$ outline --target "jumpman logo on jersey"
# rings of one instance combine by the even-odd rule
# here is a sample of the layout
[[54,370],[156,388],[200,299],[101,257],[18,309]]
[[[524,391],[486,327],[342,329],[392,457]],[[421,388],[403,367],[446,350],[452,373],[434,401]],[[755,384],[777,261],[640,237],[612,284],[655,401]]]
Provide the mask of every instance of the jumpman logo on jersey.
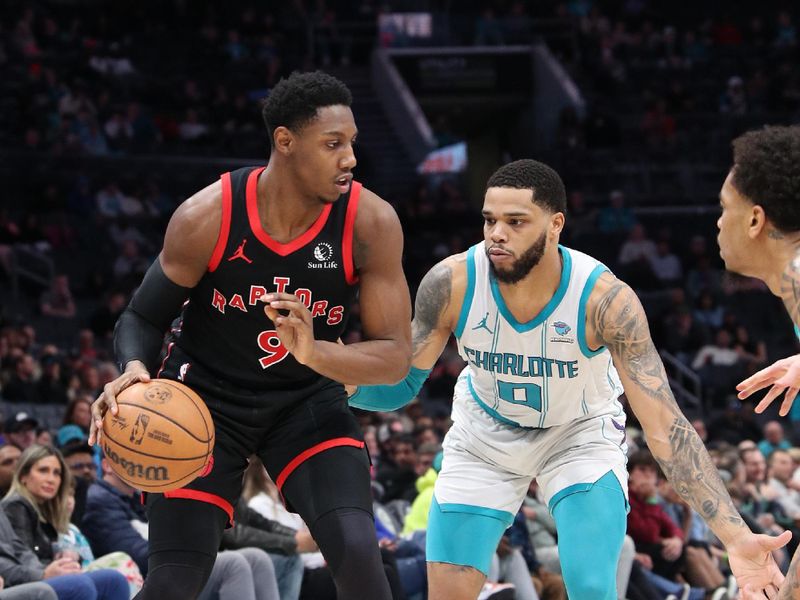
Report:
[[244,247],[247,241],[247,238],[244,238],[242,242],[238,247],[234,254],[228,258],[228,261],[232,261],[238,258],[242,259],[248,263],[252,263],[253,261],[247,257],[244,253]]
[[473,331],[481,328],[485,329],[491,334],[495,333],[488,327],[487,322],[489,314],[488,312],[487,312],[483,319],[474,327],[472,329]]

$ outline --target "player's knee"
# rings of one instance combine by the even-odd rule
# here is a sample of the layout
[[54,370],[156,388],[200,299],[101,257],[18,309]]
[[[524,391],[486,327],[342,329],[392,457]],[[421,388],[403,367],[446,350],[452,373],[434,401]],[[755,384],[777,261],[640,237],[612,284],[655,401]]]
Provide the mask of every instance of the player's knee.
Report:
[[367,531],[350,531],[345,533],[344,545],[341,560],[341,566],[351,569],[358,569],[359,565],[363,568],[370,565],[376,566],[380,566],[382,563],[376,537],[373,531],[365,530]]
[[616,600],[616,581],[613,573],[609,576],[603,573],[589,569],[581,568],[571,570],[571,572],[564,571],[563,575],[570,600]]
[[317,519],[312,529],[312,535],[319,545],[334,576],[343,568],[350,570],[381,569],[381,560],[374,529],[374,520],[368,512],[358,509],[339,509],[330,512]]
[[167,598],[177,598],[194,599],[200,594],[208,579],[211,569],[206,569],[194,566],[174,564],[164,564],[150,570],[146,579],[145,584],[137,600],[163,600]]

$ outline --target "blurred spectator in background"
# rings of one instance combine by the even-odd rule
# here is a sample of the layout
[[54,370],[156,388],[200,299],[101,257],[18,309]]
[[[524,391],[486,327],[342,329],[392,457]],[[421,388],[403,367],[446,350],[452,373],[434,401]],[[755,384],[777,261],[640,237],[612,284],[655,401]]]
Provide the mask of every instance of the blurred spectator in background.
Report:
[[39,424],[37,420],[24,412],[17,412],[13,418],[6,423],[6,436],[9,443],[17,447],[22,452],[35,443],[36,435],[36,430]]

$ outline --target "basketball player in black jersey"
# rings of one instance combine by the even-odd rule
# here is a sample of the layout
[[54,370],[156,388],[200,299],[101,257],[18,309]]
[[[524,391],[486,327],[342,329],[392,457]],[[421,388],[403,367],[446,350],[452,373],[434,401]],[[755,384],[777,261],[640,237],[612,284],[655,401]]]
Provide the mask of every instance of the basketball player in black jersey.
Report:
[[[387,203],[352,179],[356,133],[349,89],[337,79],[319,72],[293,75],[277,84],[264,104],[263,114],[272,145],[269,165],[230,172],[183,203],[170,220],[161,252],[117,324],[114,349],[125,372],[107,386],[94,404],[91,440],[103,443],[99,434],[105,410],[116,411],[115,395],[136,381],[148,381],[151,373],[181,381],[204,398],[216,424],[216,439],[211,470],[180,490],[147,496],[150,524],[149,573],[139,600],[189,599],[198,596],[210,573],[224,528],[233,520],[248,455],[259,454],[289,507],[303,517],[331,569],[341,599],[391,599],[378,549],[371,510],[369,462],[358,425],[349,410],[342,382],[367,384],[402,380],[410,366],[410,296],[401,266],[402,234],[398,218]],[[345,346],[337,343],[358,290],[364,341]],[[182,322],[173,330],[163,362],[157,363],[165,332],[178,314]]]

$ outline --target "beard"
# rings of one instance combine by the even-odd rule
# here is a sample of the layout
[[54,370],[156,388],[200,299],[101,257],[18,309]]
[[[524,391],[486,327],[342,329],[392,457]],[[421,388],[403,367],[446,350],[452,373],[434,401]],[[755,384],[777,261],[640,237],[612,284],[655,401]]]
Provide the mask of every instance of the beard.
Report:
[[[520,281],[527,276],[530,272],[540,261],[543,255],[546,243],[546,232],[542,232],[541,236],[526,250],[522,254],[513,264],[510,268],[503,270],[498,269],[490,259],[489,264],[494,277],[499,281],[508,284],[514,284]],[[489,257],[487,248],[487,258]]]

